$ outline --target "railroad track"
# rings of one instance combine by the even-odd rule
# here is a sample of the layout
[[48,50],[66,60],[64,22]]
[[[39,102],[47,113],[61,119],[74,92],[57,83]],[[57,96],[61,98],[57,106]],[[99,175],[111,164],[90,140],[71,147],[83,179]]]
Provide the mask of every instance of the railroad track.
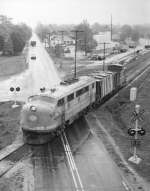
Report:
[[6,155],[4,155],[4,157],[0,159],[0,177],[2,177],[4,175],[10,170],[17,164],[30,155],[31,153],[29,149],[29,145],[25,144],[23,144],[23,145],[17,148]]

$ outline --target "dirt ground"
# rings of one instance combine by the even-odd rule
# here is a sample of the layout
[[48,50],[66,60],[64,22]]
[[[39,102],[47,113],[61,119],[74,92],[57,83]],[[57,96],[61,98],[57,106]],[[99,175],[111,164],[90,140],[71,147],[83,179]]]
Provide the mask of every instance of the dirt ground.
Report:
[[0,149],[4,148],[5,146],[10,145],[16,138],[18,134],[19,136],[20,131],[20,127],[19,123],[20,119],[20,116],[21,104],[20,107],[14,109],[11,107],[13,104],[13,102],[1,102],[0,105]]

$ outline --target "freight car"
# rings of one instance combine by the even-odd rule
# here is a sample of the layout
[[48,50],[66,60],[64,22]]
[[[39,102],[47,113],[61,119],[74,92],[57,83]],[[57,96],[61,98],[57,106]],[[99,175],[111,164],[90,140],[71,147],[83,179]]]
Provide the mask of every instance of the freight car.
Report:
[[108,67],[109,71],[105,72],[102,71],[93,73],[87,76],[81,76],[77,79],[73,79],[62,82],[59,85],[52,89],[47,90],[44,88],[41,89],[41,93],[29,97],[28,101],[23,107],[21,113],[21,119],[20,123],[23,131],[25,141],[30,144],[42,144],[51,140],[56,134],[60,133],[63,128],[68,125],[72,123],[75,119],[84,114],[88,112],[89,108],[97,106],[114,94],[118,90],[125,85],[126,81],[124,70],[122,65],[112,65]]

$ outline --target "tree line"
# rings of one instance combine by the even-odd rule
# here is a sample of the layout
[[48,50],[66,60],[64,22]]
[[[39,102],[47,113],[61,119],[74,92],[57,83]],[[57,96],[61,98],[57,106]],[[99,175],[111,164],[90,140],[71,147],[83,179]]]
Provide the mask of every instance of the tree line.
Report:
[[32,32],[30,27],[29,27],[25,24],[24,23],[18,24],[17,25],[12,23],[11,20],[11,18],[6,17],[8,16],[0,15],[0,51],[1,51],[3,55],[16,55],[20,53],[23,49],[26,43],[29,39],[31,36]]

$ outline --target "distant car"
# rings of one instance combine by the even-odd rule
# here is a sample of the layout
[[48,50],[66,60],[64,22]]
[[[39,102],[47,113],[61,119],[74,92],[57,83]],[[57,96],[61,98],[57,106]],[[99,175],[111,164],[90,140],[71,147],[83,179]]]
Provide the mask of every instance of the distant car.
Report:
[[32,55],[31,58],[31,60],[36,60],[36,55]]
[[32,47],[36,46],[36,41],[31,41],[30,44]]
[[69,48],[65,48],[67,49],[64,49],[64,53],[70,53],[71,52]]
[[127,52],[127,49],[123,48],[121,48],[120,51],[122,53]]
[[136,48],[136,45],[129,45],[129,48]]
[[105,59],[104,56],[96,55],[94,55],[90,57],[90,60],[104,60]]
[[145,45],[145,49],[150,49],[150,45]]
[[90,60],[98,60],[98,55],[92,55],[90,58]]

